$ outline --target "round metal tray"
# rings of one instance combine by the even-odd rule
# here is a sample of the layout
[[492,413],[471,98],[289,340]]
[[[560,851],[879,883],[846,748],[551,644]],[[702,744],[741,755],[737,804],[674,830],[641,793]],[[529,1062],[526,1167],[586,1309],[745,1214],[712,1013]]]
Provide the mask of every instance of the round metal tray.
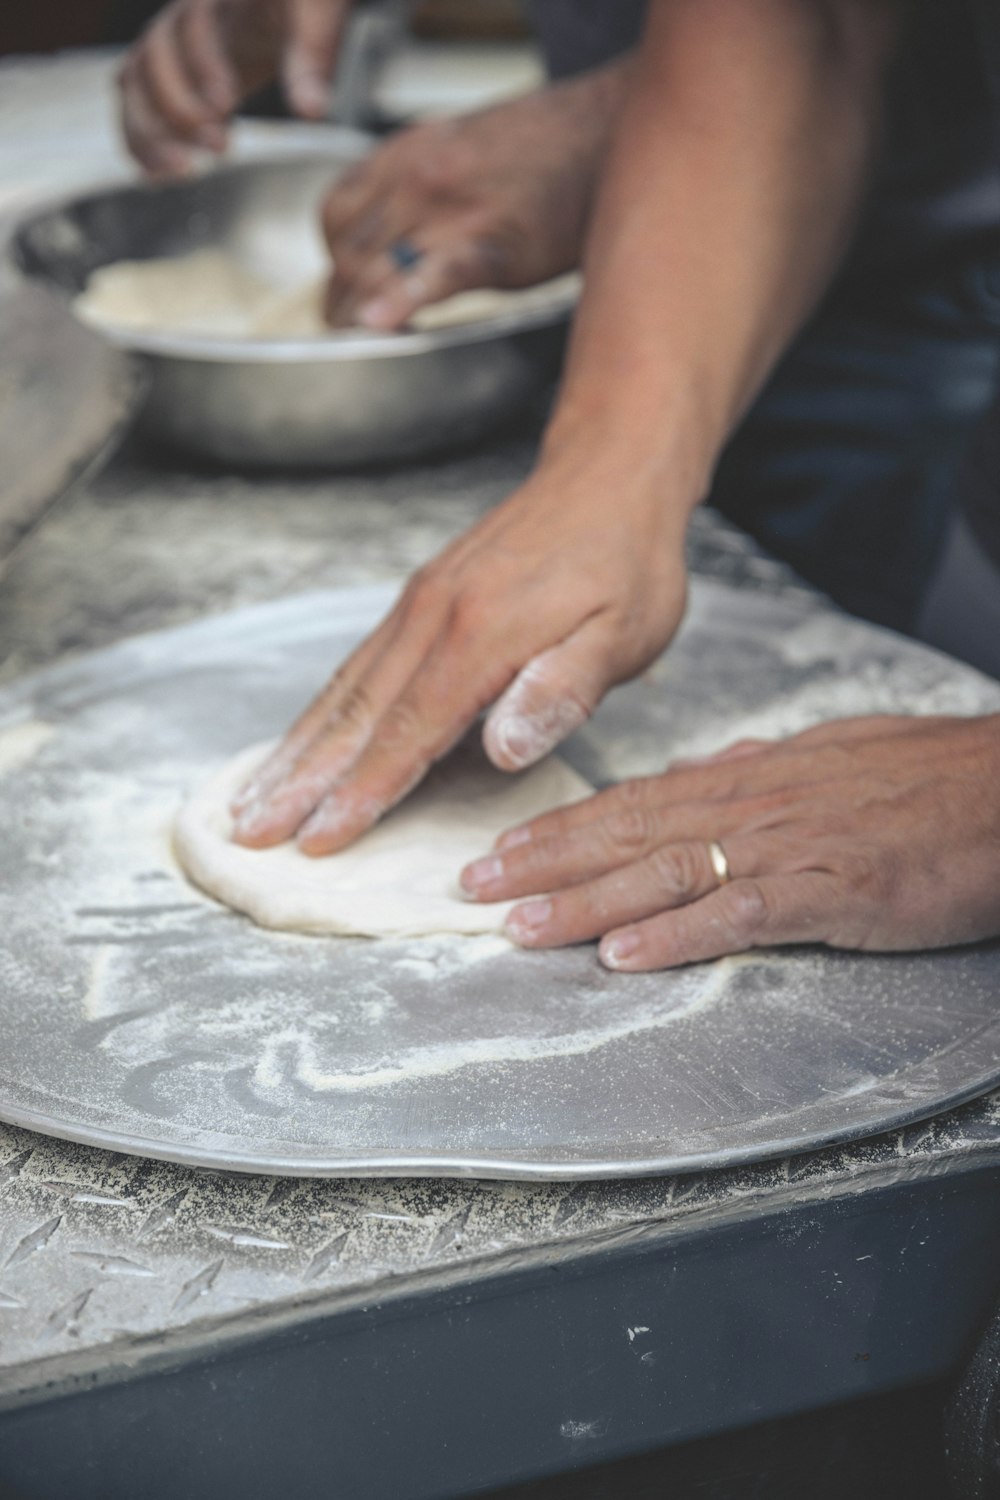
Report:
[[[591,945],[554,953],[518,953],[496,938],[380,942],[299,937],[263,931],[192,890],[171,861],[168,826],[183,790],[243,744],[278,731],[388,604],[388,590],[370,589],[296,598],[139,639],[48,671],[0,692],[0,812],[6,840],[0,880],[0,1118],[70,1139],[207,1167],[308,1175],[422,1174],[559,1179],[676,1172],[788,1154],[898,1126],[984,1091],[1000,1082],[1000,950],[994,945],[926,955],[856,956],[814,950],[762,953],[659,975],[623,977],[602,970]],[[566,754],[594,782],[654,769],[672,754],[709,749],[745,732],[785,733],[831,715],[880,709],[972,712],[1000,707],[1000,688],[933,653],[841,616],[805,596],[776,599],[700,583],[679,643],[643,680],[613,694]]]

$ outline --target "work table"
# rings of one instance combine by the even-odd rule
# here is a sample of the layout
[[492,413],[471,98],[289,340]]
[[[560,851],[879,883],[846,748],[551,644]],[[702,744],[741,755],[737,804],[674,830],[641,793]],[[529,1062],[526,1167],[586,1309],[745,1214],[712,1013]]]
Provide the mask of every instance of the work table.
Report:
[[[309,1494],[310,1477],[338,1463],[345,1493],[406,1500],[452,1495],[796,1409],[942,1375],[961,1357],[995,1290],[992,1243],[1000,1222],[1000,1094],[890,1136],[756,1167],[679,1178],[560,1184],[388,1179],[309,1181],[201,1171],[100,1151],[0,1126],[0,1478],[47,1497],[72,1473],[75,1500],[152,1495]],[[133,442],[66,494],[23,540],[0,584],[0,681],[139,633],[294,592],[403,578],[515,486],[531,465],[541,413],[477,451],[392,471],[291,477],[197,471]],[[748,589],[796,592],[802,585],[708,511],[698,516],[691,547],[694,570]],[[70,58],[47,71],[54,110],[69,78],[103,89],[107,71]],[[949,1201],[947,1238],[934,1214]],[[38,83],[23,96],[38,109]]]

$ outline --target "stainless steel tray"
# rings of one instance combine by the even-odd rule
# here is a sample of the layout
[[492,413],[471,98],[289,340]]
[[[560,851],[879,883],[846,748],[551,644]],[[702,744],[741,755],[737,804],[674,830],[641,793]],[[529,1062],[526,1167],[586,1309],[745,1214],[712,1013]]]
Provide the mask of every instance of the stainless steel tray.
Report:
[[[244,743],[279,731],[337,660],[385,609],[391,590],[366,589],[298,597],[131,641],[40,674],[0,693],[0,817],[5,834],[0,886],[0,1118],[69,1139],[195,1165],[283,1174],[582,1178],[685,1171],[787,1154],[901,1125],[986,1090],[1000,1081],[1000,949],[992,945],[941,954],[855,957],[816,950],[759,954],[658,976],[617,976],[601,970],[591,946],[550,954],[517,953],[495,938],[379,942],[292,937],[261,931],[189,888],[169,855],[168,826],[183,790]],[[701,582],[679,643],[647,677],[613,695],[567,756],[595,782],[657,768],[669,755],[708,748],[747,732],[784,733],[831,715],[876,710],[975,711],[1000,708],[1000,686],[901,639],[845,618],[806,596],[775,599]]]

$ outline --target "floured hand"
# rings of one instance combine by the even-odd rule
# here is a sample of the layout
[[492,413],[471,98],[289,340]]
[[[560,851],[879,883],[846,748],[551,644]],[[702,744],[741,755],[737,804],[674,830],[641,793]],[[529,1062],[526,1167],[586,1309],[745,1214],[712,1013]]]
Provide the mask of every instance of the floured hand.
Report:
[[280,748],[236,802],[235,841],[262,848],[296,837],[303,852],[320,856],[344,848],[395,805],[458,740],[482,710],[491,708],[483,735],[488,755],[501,770],[519,770],[538,761],[586,719],[610,687],[640,672],[672,638],[684,611],[683,519],[663,505],[658,483],[645,486],[617,471],[605,473],[582,452],[550,459],[525,485],[415,576],[386,620],[356,651],[293,728]]

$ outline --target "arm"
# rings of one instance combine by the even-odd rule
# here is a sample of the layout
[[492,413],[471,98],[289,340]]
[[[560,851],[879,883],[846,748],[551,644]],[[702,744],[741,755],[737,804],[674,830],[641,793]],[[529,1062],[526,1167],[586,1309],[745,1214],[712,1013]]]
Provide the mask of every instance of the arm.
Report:
[[586,260],[586,285],[563,389],[536,471],[522,488],[416,576],[389,617],[339,672],[238,803],[237,839],[261,847],[297,834],[302,849],[319,855],[344,847],[404,795],[491,703],[484,741],[495,764],[513,770],[539,759],[584,720],[611,686],[640,672],[671,639],[684,608],[683,536],[690,511],[705,493],[718,452],[738,417],[831,278],[858,212],[879,133],[882,70],[891,50],[894,8],[877,0],[674,0],[655,5],[601,189]]
[[587,295],[580,311],[564,388],[545,451],[590,443],[596,426],[605,450],[613,432],[623,453],[663,473],[665,494],[677,494],[678,461],[686,471],[678,503],[688,509],[701,498],[721,447],[827,286],[851,238],[880,136],[883,76],[895,34],[896,6],[875,0],[673,0],[653,7],[600,197],[586,260]]

